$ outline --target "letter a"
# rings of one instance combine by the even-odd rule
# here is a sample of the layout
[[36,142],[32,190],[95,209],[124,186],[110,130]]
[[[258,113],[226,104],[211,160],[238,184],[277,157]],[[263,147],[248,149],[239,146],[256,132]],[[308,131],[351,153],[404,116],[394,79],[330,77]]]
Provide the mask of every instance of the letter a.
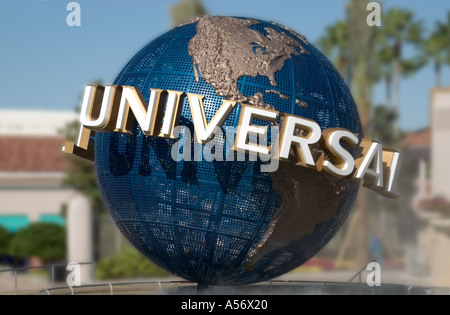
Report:
[[76,26],[81,26],[81,8],[79,3],[75,2],[70,2],[69,4],[68,2],[66,9],[67,11],[71,11],[67,16],[66,21],[67,25],[71,27]]
[[371,271],[367,276],[366,281],[367,285],[372,287],[375,286],[381,286],[381,268],[379,263],[375,262],[371,262],[367,265],[366,269],[367,271]]
[[367,11],[373,11],[368,14],[366,21],[368,26],[372,27],[375,26],[381,26],[381,8],[379,3],[377,2],[371,2],[366,6]]
[[79,264],[74,262],[70,262],[67,266],[66,269],[67,271],[71,271],[68,275],[66,279],[67,285],[70,287],[76,286],[80,286],[81,284],[81,275],[80,266]]

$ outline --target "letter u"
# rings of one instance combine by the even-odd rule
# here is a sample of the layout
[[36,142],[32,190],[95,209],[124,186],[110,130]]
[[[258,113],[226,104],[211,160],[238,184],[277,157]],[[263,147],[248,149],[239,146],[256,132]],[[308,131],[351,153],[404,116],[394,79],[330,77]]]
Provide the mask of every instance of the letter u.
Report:
[[82,125],[92,130],[100,132],[101,131],[113,131],[114,129],[117,118],[117,114],[122,92],[122,86],[112,85],[104,87],[100,85],[87,85],[84,94],[80,116],[80,121]]

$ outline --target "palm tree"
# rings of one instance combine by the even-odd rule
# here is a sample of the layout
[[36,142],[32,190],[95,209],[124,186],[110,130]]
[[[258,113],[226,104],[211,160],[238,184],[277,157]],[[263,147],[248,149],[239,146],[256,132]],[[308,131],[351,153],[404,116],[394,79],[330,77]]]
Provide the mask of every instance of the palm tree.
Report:
[[444,63],[450,64],[450,11],[447,14],[447,19],[446,23],[439,21],[436,22],[434,30],[430,36],[425,42],[424,49],[426,56],[430,57],[434,62],[434,67],[436,82],[436,86],[441,86],[441,68]]
[[[411,75],[420,69],[425,63],[424,58],[418,53],[408,58],[403,55],[405,45],[411,45],[418,48],[423,41],[422,37],[423,29],[422,21],[416,20],[412,11],[397,8],[393,8],[383,15],[383,26],[380,30],[379,41],[381,41],[382,50],[385,55],[385,61],[388,66],[392,66],[392,82],[394,86],[394,109],[398,114],[400,105],[400,77]],[[398,133],[398,127],[395,125],[394,132]]]
[[326,56],[331,59],[333,63],[336,67],[338,71],[344,79],[348,82],[349,80],[349,50],[348,46],[349,40],[349,35],[348,24],[346,20],[340,20],[335,23],[326,27],[326,31],[325,35],[320,38],[318,42],[318,45]]
[[179,0],[177,4],[172,5],[169,9],[172,21],[172,26],[174,27],[179,25],[189,20],[206,14],[206,9],[205,9],[201,0]]
[[[367,5],[369,1],[356,0],[352,0],[348,2],[346,10],[347,16],[347,25],[352,27],[347,27],[347,35],[344,47],[348,57],[348,61],[347,70],[349,74],[349,85],[354,99],[357,106],[365,136],[367,137],[370,132],[369,125],[372,103],[372,93],[375,80],[374,71],[374,56],[377,28],[367,26],[366,19],[361,19],[362,12],[366,12]],[[368,250],[369,239],[367,234],[369,222],[368,203],[367,192],[364,190],[360,190],[356,202],[355,209],[352,214],[341,246],[338,253],[336,261],[337,267],[341,264],[352,242],[353,248],[357,249],[357,253],[355,257],[355,262],[358,267],[368,262],[369,255]]]
[[350,88],[354,99],[357,105],[365,136],[369,133],[368,129],[372,108],[373,87],[376,79],[375,70],[374,53],[378,28],[368,26],[366,20],[361,19],[361,12],[366,12],[366,8],[369,1],[352,0],[347,3],[347,24],[352,27],[348,27],[348,42],[350,82]]
[[[348,16],[346,20],[340,20],[326,27],[326,32],[319,40],[317,44],[325,55],[332,61],[338,71],[349,86],[358,106],[362,122],[366,132],[371,110],[371,95],[374,82],[377,76],[377,73],[374,68],[375,62],[371,61],[373,53],[376,33],[377,29],[368,26],[365,21],[360,19],[361,12],[366,12],[367,1],[360,1],[350,0],[348,6]],[[353,23],[359,23],[362,25],[354,26]],[[353,24],[353,28],[348,26]]]
[[376,81],[383,80],[385,84],[386,96],[385,106],[392,109],[392,83],[393,79],[392,76],[394,65],[394,56],[393,51],[390,46],[386,43],[383,32],[378,32],[376,42],[377,40],[377,49],[374,56],[375,62],[375,74],[377,78]]

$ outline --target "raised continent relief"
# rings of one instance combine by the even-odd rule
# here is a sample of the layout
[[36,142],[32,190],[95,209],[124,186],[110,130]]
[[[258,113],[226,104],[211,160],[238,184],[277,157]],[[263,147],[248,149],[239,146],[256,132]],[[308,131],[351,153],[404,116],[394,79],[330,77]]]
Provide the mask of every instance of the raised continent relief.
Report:
[[213,86],[217,95],[222,96],[229,100],[272,109],[270,105],[263,102],[263,97],[261,93],[256,93],[252,96],[245,97],[238,88],[238,79],[244,76],[255,77],[259,75],[268,77],[272,85],[276,87],[275,73],[283,68],[285,61],[290,59],[292,55],[299,55],[308,53],[300,42],[282,32],[278,32],[274,28],[266,27],[267,36],[249,27],[261,22],[254,20],[229,17],[203,16],[197,20],[196,35],[190,40],[188,50],[193,59],[193,65],[195,76],[198,83],[200,73],[205,81]]

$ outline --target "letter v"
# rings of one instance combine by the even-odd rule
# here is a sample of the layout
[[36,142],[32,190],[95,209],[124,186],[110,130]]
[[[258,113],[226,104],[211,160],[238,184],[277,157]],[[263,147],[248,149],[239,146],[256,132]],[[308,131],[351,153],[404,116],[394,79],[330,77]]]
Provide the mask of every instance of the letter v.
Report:
[[203,100],[204,96],[200,95],[193,94],[187,93],[188,98],[192,116],[194,127],[197,138],[197,142],[203,144],[211,138],[213,131],[215,127],[221,125],[225,121],[236,104],[236,102],[227,100],[223,100],[221,105],[219,109],[209,123],[206,122],[206,119],[203,104]]

